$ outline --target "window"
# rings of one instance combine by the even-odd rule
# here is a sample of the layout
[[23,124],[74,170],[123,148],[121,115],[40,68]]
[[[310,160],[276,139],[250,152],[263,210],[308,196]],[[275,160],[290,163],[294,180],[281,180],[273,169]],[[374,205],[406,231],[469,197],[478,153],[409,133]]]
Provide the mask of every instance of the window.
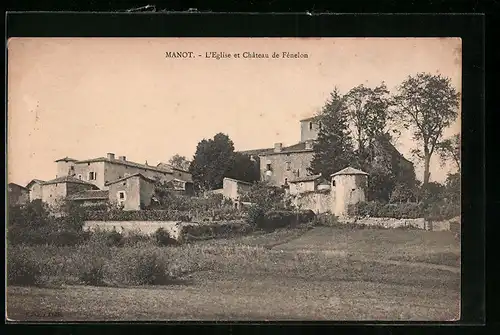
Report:
[[288,180],[289,179],[285,178],[284,183],[284,185],[288,185]]
[[78,176],[78,179],[82,180],[82,175],[80,173]]
[[289,171],[291,170],[291,162],[286,162],[286,170]]
[[313,128],[313,123],[311,122],[309,122],[309,130],[312,130]]
[[118,194],[118,200],[120,201],[124,201],[126,199],[126,195],[124,191],[119,191]]
[[335,187],[336,185],[335,180],[332,180],[332,186]]
[[267,170],[271,170],[271,164],[267,164]]
[[94,172],[89,172],[89,178],[87,179],[92,180],[96,180],[96,173]]

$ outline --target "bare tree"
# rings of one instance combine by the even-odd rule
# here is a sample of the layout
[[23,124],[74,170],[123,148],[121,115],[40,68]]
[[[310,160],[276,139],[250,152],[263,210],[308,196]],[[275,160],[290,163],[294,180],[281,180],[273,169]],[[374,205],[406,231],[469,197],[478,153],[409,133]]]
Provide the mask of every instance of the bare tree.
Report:
[[451,79],[439,75],[435,75],[424,73],[419,73],[414,76],[410,76],[399,86],[397,95],[394,96],[394,101],[396,105],[395,111],[396,115],[404,128],[411,129],[414,138],[420,145],[412,151],[415,155],[424,161],[424,170],[423,187],[429,183],[430,175],[430,161],[432,156],[442,141],[443,131],[458,117],[459,98],[459,94],[451,84]]

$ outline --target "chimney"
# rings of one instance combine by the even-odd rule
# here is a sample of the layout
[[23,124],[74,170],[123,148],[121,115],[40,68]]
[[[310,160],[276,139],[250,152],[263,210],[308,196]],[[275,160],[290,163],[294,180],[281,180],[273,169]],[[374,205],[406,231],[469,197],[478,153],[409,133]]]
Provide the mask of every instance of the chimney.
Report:
[[113,153],[107,153],[107,158],[111,160],[114,160],[115,158],[115,154]]
[[119,156],[119,160],[124,161],[126,161],[126,156]]
[[308,150],[313,149],[313,141],[311,140],[306,140],[305,143],[305,149]]
[[275,143],[274,148],[274,152],[281,152],[282,150],[282,143]]

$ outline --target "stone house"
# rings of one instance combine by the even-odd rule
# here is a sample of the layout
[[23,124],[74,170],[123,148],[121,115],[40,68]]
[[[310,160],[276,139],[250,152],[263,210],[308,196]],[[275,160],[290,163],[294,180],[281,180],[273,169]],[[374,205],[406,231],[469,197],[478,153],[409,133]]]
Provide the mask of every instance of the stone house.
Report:
[[7,200],[9,205],[17,206],[22,205],[23,205],[29,202],[29,192],[28,188],[22,186],[14,183],[9,183],[8,186],[8,195]]
[[297,178],[292,180],[288,182],[289,188],[289,194],[293,196],[298,194],[317,191],[319,186],[325,184],[326,180],[322,177],[321,173],[317,175],[313,175]]
[[107,183],[134,174],[139,173],[146,177],[162,182],[167,182],[176,178],[184,181],[188,183],[192,182],[192,176],[186,171],[164,167],[163,165],[155,166],[133,162],[126,159],[126,156],[119,156],[117,160],[114,153],[108,153],[106,157],[100,157],[91,159],[79,160],[67,157],[57,160],[57,177],[70,175],[76,178],[96,185],[99,189],[103,190],[107,189]]
[[231,200],[235,208],[240,208],[242,201],[241,197],[250,190],[252,184],[244,181],[238,180],[232,178],[225,177],[223,180],[223,188],[211,191],[212,194],[219,194],[223,195],[224,199]]
[[116,204],[126,210],[140,210],[150,205],[152,197],[154,193],[156,180],[145,176],[140,173],[137,173],[132,175],[126,176],[113,181],[108,182],[106,185],[108,188],[108,198],[110,203]]
[[72,196],[83,191],[98,190],[97,186],[91,183],[75,178],[71,176],[62,176],[49,181],[43,182],[41,185],[41,200],[52,208],[56,207],[60,201]]
[[42,185],[45,181],[38,179],[33,179],[28,183],[26,187],[29,191],[29,201],[40,200],[42,199]]

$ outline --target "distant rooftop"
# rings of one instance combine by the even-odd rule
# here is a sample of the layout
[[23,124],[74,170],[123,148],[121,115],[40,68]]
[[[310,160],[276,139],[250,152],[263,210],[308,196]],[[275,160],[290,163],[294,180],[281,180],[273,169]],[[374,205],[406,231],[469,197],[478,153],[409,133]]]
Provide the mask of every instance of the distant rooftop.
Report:
[[294,179],[288,182],[291,183],[304,182],[313,181],[321,178],[323,176],[320,174],[316,174],[318,175],[314,175],[306,176]]
[[303,152],[311,152],[313,151],[312,147],[311,149],[306,149],[306,142],[299,142],[299,143],[286,147],[282,147],[282,149],[278,152],[274,152],[274,149],[269,150],[271,151],[264,152],[260,154],[262,156],[280,154],[286,153]]
[[347,167],[331,175],[331,176],[342,175],[367,175],[369,174],[365,172],[351,167]]
[[42,183],[44,185],[54,184],[61,183],[72,183],[79,184],[90,185],[96,187],[95,185],[86,181],[70,176],[64,176],[62,177],[56,178],[52,180],[47,181]]
[[107,200],[109,195],[109,191],[105,190],[87,190],[89,191],[85,191],[74,194],[67,197],[70,200]]
[[67,157],[63,157],[65,158],[61,158],[55,161],[56,162],[64,161],[67,162],[75,162],[78,160],[73,158]]
[[315,115],[316,116],[313,116],[306,118],[300,120],[300,122],[312,121],[316,120],[319,116]]
[[97,158],[82,160],[75,161],[75,164],[91,163],[96,162],[106,162],[110,163],[123,165],[133,167],[149,170],[163,173],[167,173],[171,174],[174,173],[170,170],[166,170],[158,167],[137,163],[121,159],[111,159],[107,157],[99,157]]
[[121,181],[123,181],[133,177],[138,177],[151,182],[156,182],[154,179],[150,178],[147,177],[140,173],[136,173],[114,180],[115,181],[110,181],[105,183],[106,186],[117,183]]

